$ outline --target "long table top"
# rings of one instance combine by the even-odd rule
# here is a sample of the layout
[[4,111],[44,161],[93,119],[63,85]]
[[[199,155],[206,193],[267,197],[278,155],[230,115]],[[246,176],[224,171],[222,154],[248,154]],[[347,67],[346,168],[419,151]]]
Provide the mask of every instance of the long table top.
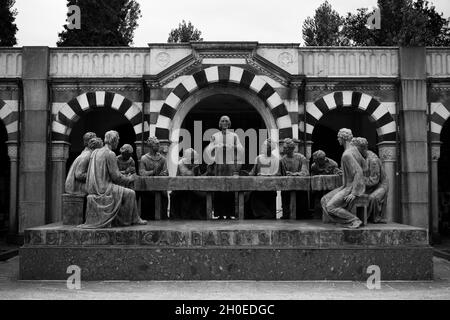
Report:
[[342,176],[338,175],[320,175],[318,176],[222,176],[218,177],[214,176],[191,176],[161,177],[137,176],[133,186],[136,191],[165,191],[170,190],[205,191],[219,191],[226,192],[233,191],[237,192],[242,191],[286,191],[301,190],[305,191],[310,190],[316,191],[321,190],[331,190],[342,185]]

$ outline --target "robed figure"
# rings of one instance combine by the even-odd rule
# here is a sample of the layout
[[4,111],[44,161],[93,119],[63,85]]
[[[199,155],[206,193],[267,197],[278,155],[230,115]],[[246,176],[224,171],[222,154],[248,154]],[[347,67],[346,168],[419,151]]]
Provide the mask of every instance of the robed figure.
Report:
[[[285,170],[285,176],[309,176],[309,163],[305,156],[298,152],[294,152],[295,148],[295,141],[287,137],[283,142],[283,146],[284,154],[281,161]],[[296,214],[297,218],[308,218],[308,195],[307,191],[296,191],[296,201],[297,205]],[[282,210],[283,212],[282,219],[289,219],[291,214],[290,209],[290,191],[281,191],[282,203]]]
[[119,141],[119,134],[115,131],[108,131],[105,135],[105,146],[92,152],[88,170],[86,185],[88,194],[87,199],[86,216],[86,220],[85,224],[78,226],[82,228],[102,228],[114,226],[128,226],[134,224],[146,224],[146,221],[141,219],[139,215],[136,200],[135,192],[131,189],[124,187],[124,185],[130,185],[133,181],[133,176],[127,177],[119,172],[116,156],[113,150],[116,149]]
[[[285,175],[285,171],[277,151],[276,144],[269,139],[264,141],[262,146],[260,155],[256,157],[254,166],[248,176],[278,176]],[[276,198],[277,194],[276,191],[254,191],[250,193],[250,203],[251,213],[247,214],[247,218],[262,219],[276,219]]]
[[368,141],[364,138],[360,137],[352,139],[352,143],[355,145],[366,160],[367,164],[365,175],[366,194],[369,196],[368,213],[368,220],[375,223],[386,223],[385,212],[385,204],[389,188],[388,181],[382,162],[376,154],[368,149]]
[[89,141],[97,136],[92,132],[88,132],[83,135],[83,139],[84,149],[79,156],[75,159],[70,168],[66,178],[65,185],[65,192],[71,194],[78,194],[83,195],[87,194],[86,185],[87,172],[92,151],[89,147]]
[[[147,141],[147,145],[150,151],[142,156],[139,165],[139,175],[144,176],[168,176],[168,172],[166,159],[160,152],[160,145],[159,140],[155,137],[149,137]],[[156,192],[148,191],[140,192],[142,207],[142,217],[150,220],[155,219],[155,198]],[[161,195],[161,200],[160,217],[164,220],[168,218],[167,214],[168,204],[168,196],[166,191],[162,192],[158,191]]]
[[[229,116],[221,116],[219,123],[219,127],[221,131],[212,135],[210,143],[205,150],[206,157],[209,164],[208,175],[221,176],[238,176],[244,153],[244,150],[237,134],[228,130],[231,126],[231,122]],[[234,217],[235,197],[234,192],[214,192],[214,215],[221,219]]]
[[[171,201],[170,212],[170,219],[191,219],[195,220],[206,219],[206,194],[199,191],[172,191],[170,197]],[[197,152],[191,148],[184,151],[183,158],[179,161],[177,169],[177,176],[201,176],[200,166],[195,163],[198,156]]]
[[360,219],[350,212],[356,197],[363,195],[365,191],[365,184],[363,171],[366,165],[365,160],[355,145],[351,145],[352,133],[350,129],[343,128],[338,133],[338,140],[340,144],[344,146],[345,150],[341,159],[341,168],[343,172],[343,185],[333,190],[322,197],[321,202],[323,213],[322,220],[326,223],[336,223],[348,228],[358,228],[362,223]]

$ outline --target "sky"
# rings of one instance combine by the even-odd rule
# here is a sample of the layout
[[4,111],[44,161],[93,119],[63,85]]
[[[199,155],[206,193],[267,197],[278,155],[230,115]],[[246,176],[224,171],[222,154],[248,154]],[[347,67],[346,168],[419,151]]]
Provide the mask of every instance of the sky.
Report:
[[[135,32],[133,47],[146,47],[148,43],[166,43],[170,29],[177,27],[181,20],[191,21],[196,28],[200,30],[204,41],[257,41],[261,43],[302,43],[301,27],[304,20],[309,16],[313,16],[316,9],[324,0],[191,0],[168,0],[164,1],[146,0],[138,0],[141,6],[142,16],[138,21],[139,25]],[[62,31],[65,23],[67,9],[65,0],[16,0],[15,8],[18,12],[16,23],[19,29],[17,34],[18,46],[44,46],[55,47],[58,39],[58,33]],[[377,0],[329,0],[333,8],[343,16],[348,12],[356,12],[357,8],[365,7],[371,9],[376,6]],[[431,0],[438,12],[443,12],[445,17],[450,17],[450,0]]]

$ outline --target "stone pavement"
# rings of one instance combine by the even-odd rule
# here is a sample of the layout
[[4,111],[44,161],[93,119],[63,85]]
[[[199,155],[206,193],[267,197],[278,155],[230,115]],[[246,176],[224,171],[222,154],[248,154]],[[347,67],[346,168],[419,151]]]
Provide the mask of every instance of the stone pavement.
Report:
[[376,300],[391,299],[450,299],[450,261],[434,257],[434,272],[435,276],[433,281],[402,282],[400,281],[382,282],[379,290],[375,289],[369,290],[364,282],[340,281],[196,281],[138,281],[134,282],[122,281],[109,281],[81,282],[81,290],[68,290],[64,281],[18,281],[19,257],[15,257],[7,261],[0,263],[0,299],[99,299],[109,300],[122,299],[177,300],[181,299],[186,300],[286,300],[293,299],[297,300],[316,299],[372,299]]

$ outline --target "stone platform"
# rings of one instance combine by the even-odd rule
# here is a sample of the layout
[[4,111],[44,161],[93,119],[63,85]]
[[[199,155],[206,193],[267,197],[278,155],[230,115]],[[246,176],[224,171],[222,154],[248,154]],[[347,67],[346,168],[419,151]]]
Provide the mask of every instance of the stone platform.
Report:
[[381,280],[429,280],[433,278],[432,249],[428,244],[428,235],[425,229],[397,224],[370,224],[355,231],[316,221],[268,220],[263,221],[249,220],[210,221],[151,221],[148,225],[123,228],[88,230],[55,224],[25,230],[25,244],[20,250],[20,278],[28,280],[64,280],[68,278],[67,269],[70,265],[80,266],[82,280],[359,280],[364,281],[368,278],[367,267],[377,265],[381,268]]

